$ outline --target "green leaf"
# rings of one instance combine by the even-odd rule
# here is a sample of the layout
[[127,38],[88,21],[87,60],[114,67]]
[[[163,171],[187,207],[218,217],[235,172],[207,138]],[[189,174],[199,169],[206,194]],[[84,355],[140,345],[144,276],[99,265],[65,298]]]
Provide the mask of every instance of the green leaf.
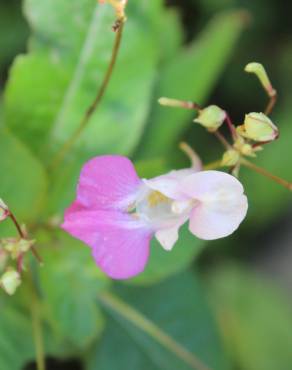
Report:
[[[0,318],[0,369],[18,370],[23,369],[27,363],[35,360],[35,345],[34,340],[31,314],[29,305],[31,304],[29,297],[30,292],[24,282],[19,288],[16,294],[12,297],[8,296],[1,291],[0,304],[1,315]],[[48,356],[69,356],[68,347],[66,343],[60,341],[59,337],[55,336],[47,322],[44,319],[41,324],[42,336],[43,336],[45,353]],[[27,279],[26,274],[23,278]]]
[[[225,370],[229,368],[222,349],[215,324],[207,305],[198,279],[191,273],[184,273],[157,285],[147,288],[132,288],[120,287],[117,291],[119,296],[125,301],[152,321],[161,329],[214,370]],[[140,330],[134,323],[130,322],[114,309],[110,308],[109,313],[116,322],[110,320],[104,337],[99,345],[92,351],[87,370],[99,369],[103,370],[107,369],[116,370],[121,369],[134,370],[138,369],[145,370],[183,370],[191,368],[171,352],[163,347],[155,340]]]
[[160,156],[169,150],[190,122],[193,113],[187,110],[162,107],[158,105],[157,100],[160,96],[196,101],[200,104],[204,102],[214,87],[223,69],[226,65],[241,33],[243,28],[245,18],[245,14],[241,12],[229,12],[220,15],[213,19],[192,45],[184,49],[169,62],[164,68],[158,82],[154,102],[155,103],[148,121],[149,123],[141,144],[141,148],[138,152],[139,156]]
[[181,228],[179,238],[175,245],[171,251],[165,251],[157,241],[153,237],[151,244],[151,252],[149,261],[145,269],[145,271],[133,279],[130,280],[130,283],[139,284],[153,284],[174,274],[187,268],[192,263],[194,259],[200,252],[205,244],[203,240],[198,239],[189,232],[187,223]]
[[89,249],[84,246],[83,244],[63,233],[60,233],[58,241],[51,241],[42,252],[42,256],[45,262],[45,266],[40,272],[41,288],[44,296],[48,314],[55,329],[61,336],[72,344],[72,346],[79,349],[87,346],[102,333],[104,325],[104,319],[102,314],[95,302],[99,292],[109,284],[109,280],[99,271],[94,262]]
[[292,304],[277,288],[272,286],[270,282],[256,276],[250,271],[235,265],[227,265],[216,271],[209,277],[209,295],[217,312],[230,354],[238,368],[245,370],[273,370],[277,369],[286,370],[291,369],[292,357],[291,347],[292,339]]
[[[4,302],[1,302],[0,332],[0,368],[3,369],[17,370],[21,369],[26,362],[34,358],[34,348],[31,333],[32,327],[27,314]],[[6,297],[6,302],[10,298]]]
[[[30,45],[30,54],[17,58],[11,72],[5,96],[5,114],[8,126],[23,140],[31,145],[36,153],[47,159],[50,152],[58,149],[72,134],[79,125],[82,117],[96,95],[110,59],[115,33],[110,30],[114,20],[114,12],[111,6],[98,4],[95,0],[25,0],[25,13],[34,33]],[[157,17],[161,9],[161,2],[130,2],[127,8],[128,20],[125,27],[121,49],[116,68],[102,104],[81,136],[76,147],[78,157],[107,152],[116,153],[129,153],[140,138],[147,113],[159,55],[159,40],[156,36],[158,29]]]
[[16,214],[17,218],[21,223],[33,221],[39,213],[45,199],[47,190],[47,181],[45,172],[41,164],[20,141],[5,129],[0,129],[0,146],[1,150],[0,161],[0,171],[1,175],[0,190],[0,197],[8,204],[12,211]]

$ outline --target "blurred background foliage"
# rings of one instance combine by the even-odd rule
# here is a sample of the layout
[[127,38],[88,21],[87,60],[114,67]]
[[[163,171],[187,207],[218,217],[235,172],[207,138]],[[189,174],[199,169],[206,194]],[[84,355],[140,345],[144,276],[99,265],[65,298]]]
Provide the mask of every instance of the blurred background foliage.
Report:
[[[141,369],[153,370],[190,369],[186,364],[143,332],[116,310],[106,308],[101,298],[103,291],[111,291],[145,315],[214,370],[290,370],[292,365],[291,341],[292,325],[291,291],[292,272],[291,196],[286,190],[255,173],[243,169],[241,178],[246,188],[250,205],[248,216],[239,230],[229,238],[208,243],[197,240],[183,228],[178,244],[171,253],[166,253],[153,241],[150,263],[144,273],[127,283],[112,283],[97,270],[85,246],[59,231],[52,231],[46,220],[58,217],[73,198],[76,181],[82,163],[92,156],[104,153],[117,153],[132,156],[141,176],[150,177],[170,169],[187,166],[188,162],[177,147],[182,139],[194,147],[205,162],[217,159],[223,150],[213,137],[192,123],[193,112],[163,108],[157,104],[157,97],[165,96],[196,101],[201,104],[214,103],[226,109],[237,123],[241,123],[245,113],[264,110],[266,97],[255,78],[243,73],[243,66],[253,60],[264,63],[279,94],[279,101],[273,114],[273,120],[280,128],[280,139],[261,152],[255,162],[278,175],[291,180],[292,94],[292,28],[289,16],[292,6],[273,0],[205,0],[129,1],[128,16],[121,53],[112,81],[102,104],[61,168],[49,173],[47,167],[52,157],[74,130],[95,94],[109,59],[114,35],[111,31],[114,16],[110,7],[105,6],[97,11],[95,0],[0,0],[0,74],[1,90],[0,113],[0,168],[1,174],[0,195],[33,231],[45,262],[45,267],[35,274],[41,304],[48,369],[92,370]],[[0,293],[0,369],[21,370],[35,369],[29,306],[29,288],[24,284],[12,299]],[[6,221],[0,228],[1,235],[10,235],[13,231]]]

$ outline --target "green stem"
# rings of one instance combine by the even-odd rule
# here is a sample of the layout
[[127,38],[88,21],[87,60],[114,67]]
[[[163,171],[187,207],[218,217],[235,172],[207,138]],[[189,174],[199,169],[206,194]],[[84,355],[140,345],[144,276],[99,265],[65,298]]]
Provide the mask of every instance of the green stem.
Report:
[[292,183],[285,180],[277,176],[272,174],[266,170],[262,168],[257,166],[251,162],[243,158],[241,158],[240,163],[246,167],[247,167],[260,174],[270,179],[286,188],[291,191],[292,191]]
[[116,296],[108,292],[103,292],[99,297],[99,299],[104,306],[108,307],[116,312],[132,323],[138,328],[142,330],[168,350],[173,353],[192,368],[198,370],[210,370],[206,365],[201,362],[197,357],[186,349],[163,331],[151,321],[131,306],[126,303]]
[[224,167],[222,164],[222,160],[220,159],[221,160],[214,161],[203,166],[203,169],[206,170],[212,170]]
[[46,370],[43,339],[42,325],[39,308],[39,303],[33,279],[31,269],[29,275],[31,295],[30,307],[32,320],[32,324],[33,334],[35,346],[35,350],[37,370]]
[[60,164],[67,153],[75,143],[79,137],[81,133],[87,125],[94,112],[95,112],[105,93],[111,78],[117,59],[121,43],[125,19],[122,19],[120,24],[116,31],[115,41],[114,44],[111,59],[109,64],[101,86],[94,100],[85,113],[79,125],[72,135],[55,156],[49,166],[52,169],[56,167]]

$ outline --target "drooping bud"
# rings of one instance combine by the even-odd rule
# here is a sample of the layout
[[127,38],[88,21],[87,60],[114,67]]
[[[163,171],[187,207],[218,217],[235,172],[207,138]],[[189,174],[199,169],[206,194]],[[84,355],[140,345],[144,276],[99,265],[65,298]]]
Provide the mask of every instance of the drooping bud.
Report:
[[18,287],[21,283],[21,278],[19,273],[15,270],[11,268],[5,272],[1,277],[0,280],[0,284],[1,286],[7,294],[12,295],[13,295]]
[[279,134],[278,129],[273,123],[265,114],[261,113],[257,113],[253,112],[246,115],[243,125],[237,127],[237,131],[240,135],[252,140],[260,142],[265,142],[275,140]]
[[258,78],[263,87],[266,91],[270,97],[272,97],[276,95],[276,91],[273,87],[265,69],[263,65],[259,63],[253,62],[248,64],[247,64],[245,68],[245,71],[249,73],[254,73]]
[[11,255],[11,258],[16,259],[21,255],[27,252],[34,245],[35,241],[36,240],[29,240],[21,238],[22,239],[12,238],[8,238],[6,239],[2,239],[1,244],[2,244],[4,249]]
[[224,121],[226,117],[226,112],[219,107],[215,105],[211,105],[199,111],[198,117],[193,121],[200,124],[212,132],[216,131],[222,124]]
[[0,222],[4,220],[8,217],[9,213],[9,211],[8,207],[0,197]]
[[229,149],[231,150],[227,150],[223,155],[221,164],[223,165],[221,166],[235,166],[238,162],[240,158],[240,155],[238,151],[234,149]]

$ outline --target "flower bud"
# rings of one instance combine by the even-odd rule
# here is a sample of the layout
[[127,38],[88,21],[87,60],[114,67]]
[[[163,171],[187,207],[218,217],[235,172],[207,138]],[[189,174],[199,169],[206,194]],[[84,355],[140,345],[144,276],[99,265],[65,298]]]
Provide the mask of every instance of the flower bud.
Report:
[[219,107],[215,105],[211,105],[199,111],[199,115],[198,116],[194,121],[200,124],[206,128],[210,131],[215,131],[221,126],[224,121],[226,117],[226,114],[224,110],[223,110]]
[[0,284],[1,286],[7,294],[12,295],[14,294],[17,288],[21,283],[21,279],[20,275],[17,271],[13,269],[9,269],[4,273],[0,279]]
[[[247,142],[243,138],[239,136],[233,145],[236,150],[243,155],[251,157],[256,157],[255,150],[250,144],[246,143]],[[257,149],[258,151],[258,148]]]
[[238,162],[240,158],[240,155],[238,151],[234,149],[229,149],[231,150],[227,150],[223,155],[221,164],[223,165],[221,166],[235,166]]
[[262,64],[254,62],[247,64],[245,68],[245,71],[249,73],[254,73],[258,78],[264,88],[270,97],[275,96],[276,92],[272,86],[272,85],[264,67]]
[[5,220],[8,216],[9,215],[9,211],[8,207],[0,197],[0,221],[1,221]]
[[35,240],[28,240],[21,238],[22,239],[13,238],[9,238],[7,239],[3,239],[1,242],[6,251],[10,253],[11,257],[11,258],[16,259],[21,255],[28,251],[33,245],[35,242]]
[[253,112],[246,115],[244,123],[242,126],[237,127],[237,132],[241,135],[249,139],[260,142],[265,142],[275,140],[278,136],[279,133],[277,128],[269,118],[265,114],[261,113],[257,113]]

